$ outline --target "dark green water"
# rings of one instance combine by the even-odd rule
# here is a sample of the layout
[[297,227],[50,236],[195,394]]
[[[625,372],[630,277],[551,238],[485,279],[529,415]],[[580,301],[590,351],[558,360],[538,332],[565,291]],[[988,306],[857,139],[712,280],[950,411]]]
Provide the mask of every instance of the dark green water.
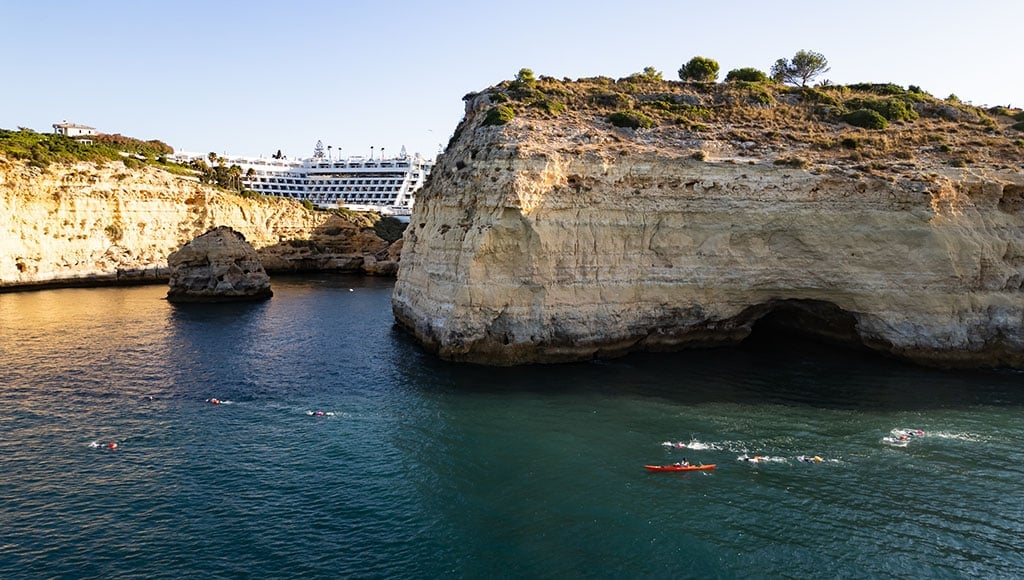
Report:
[[[1024,569],[1024,373],[945,373],[799,343],[769,340],[770,347],[637,356],[587,364],[500,369],[444,364],[423,353],[391,324],[389,281],[325,276],[314,280],[274,280],[275,298],[253,305],[174,307],[162,300],[164,287],[46,291],[0,295],[0,575],[4,578],[579,577],[592,578],[903,577],[1019,577]],[[676,462],[717,463],[712,473],[647,473],[642,465]],[[896,429],[923,429],[902,448],[883,442]],[[769,457],[759,464],[737,461],[743,455]],[[696,450],[664,446],[665,441],[692,443]],[[799,455],[821,456],[822,463],[800,463]]]

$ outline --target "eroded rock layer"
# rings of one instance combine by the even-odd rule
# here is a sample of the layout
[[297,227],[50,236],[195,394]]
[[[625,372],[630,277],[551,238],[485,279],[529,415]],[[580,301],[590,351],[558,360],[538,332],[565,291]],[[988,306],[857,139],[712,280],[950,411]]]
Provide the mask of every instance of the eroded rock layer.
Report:
[[167,281],[167,255],[213,227],[226,225],[242,233],[257,252],[265,268],[271,272],[288,272],[332,270],[360,272],[365,262],[376,262],[376,255],[386,259],[388,244],[367,227],[333,213],[308,211],[297,202],[278,198],[248,198],[224,192],[183,177],[150,168],[125,169],[122,163],[53,165],[43,170],[0,156],[0,289],[40,286]]
[[255,251],[242,234],[226,226],[220,226],[200,235],[169,256],[168,263],[170,272],[167,301],[181,303],[250,301],[267,299],[273,296],[270,280]]
[[816,336],[854,343],[914,361],[944,366],[1024,366],[1024,180],[1019,167],[963,169],[931,166],[908,176],[877,175],[821,165],[797,169],[752,156],[737,156],[720,146],[713,155],[691,155],[692,150],[652,144],[650,135],[572,119],[515,119],[505,126],[483,126],[488,100],[469,98],[466,117],[417,201],[408,231],[392,304],[396,320],[445,359],[500,365],[578,360],[633,351],[734,344],[746,338],[757,321],[779,311]]

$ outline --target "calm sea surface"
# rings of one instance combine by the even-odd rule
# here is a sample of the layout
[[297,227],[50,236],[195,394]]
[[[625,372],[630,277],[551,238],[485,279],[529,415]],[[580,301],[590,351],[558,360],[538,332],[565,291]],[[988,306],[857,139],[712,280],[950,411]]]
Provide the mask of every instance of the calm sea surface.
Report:
[[[294,578],[303,577],[416,578],[540,577],[545,578],[834,578],[1020,577],[1024,570],[1024,373],[946,373],[804,344],[770,341],[772,347],[636,356],[606,362],[506,369],[447,364],[434,359],[391,325],[391,281],[354,276],[274,280],[275,298],[261,304],[176,307],[164,301],[165,287],[76,289],[0,294],[0,578]],[[682,459],[718,465],[712,473],[647,473],[642,465],[671,463]],[[922,429],[901,447],[884,442],[903,429]],[[800,455],[820,456],[823,462],[801,463]],[[758,463],[737,460],[743,455],[768,457]]]

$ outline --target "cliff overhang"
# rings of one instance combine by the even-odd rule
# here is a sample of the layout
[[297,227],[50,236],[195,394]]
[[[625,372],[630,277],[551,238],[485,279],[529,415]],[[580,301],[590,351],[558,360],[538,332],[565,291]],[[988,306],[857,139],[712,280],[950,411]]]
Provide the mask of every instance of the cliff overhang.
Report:
[[[1012,147],[972,168],[937,160],[931,148],[914,149],[862,168],[861,160],[817,154],[803,143],[759,145],[727,137],[742,121],[730,117],[712,130],[660,126],[650,130],[617,129],[592,109],[557,115],[518,115],[503,126],[487,119],[501,87],[468,96],[466,116],[419,197],[409,226],[392,304],[396,320],[430,350],[449,360],[501,365],[582,360],[631,352],[739,344],[759,325],[795,330],[832,342],[866,348],[929,365],[1024,367],[1024,180],[1020,156]],[[825,122],[806,131],[831,131],[840,143],[855,129]],[[913,129],[896,128],[890,138],[912,139]]]

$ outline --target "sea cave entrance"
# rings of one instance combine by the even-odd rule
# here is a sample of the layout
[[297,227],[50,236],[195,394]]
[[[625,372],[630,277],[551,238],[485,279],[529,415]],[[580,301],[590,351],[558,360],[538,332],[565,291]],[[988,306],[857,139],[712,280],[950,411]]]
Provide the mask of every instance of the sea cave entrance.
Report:
[[742,347],[754,349],[772,349],[781,348],[793,343],[812,344],[825,347],[860,350],[867,350],[857,330],[857,321],[853,314],[828,301],[798,299],[775,300],[751,308],[745,313],[755,320],[750,334],[742,343]]

